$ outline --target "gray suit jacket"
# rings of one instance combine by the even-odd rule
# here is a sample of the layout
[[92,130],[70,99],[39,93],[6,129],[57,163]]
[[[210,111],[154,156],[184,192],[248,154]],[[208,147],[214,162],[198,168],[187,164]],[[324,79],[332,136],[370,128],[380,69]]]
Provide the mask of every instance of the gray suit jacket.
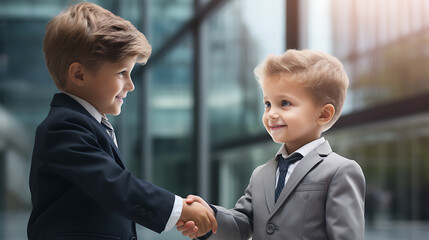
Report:
[[271,239],[282,240],[295,240],[299,239],[314,240],[334,239],[351,240],[359,240],[364,239],[364,207],[365,181],[363,173],[359,165],[354,161],[344,158],[333,152],[328,142],[326,141],[304,157],[295,168],[290,177],[276,203],[274,203],[275,177],[277,162],[274,158],[255,169],[251,177],[250,182],[244,194],[237,202],[234,209],[229,210],[221,207],[215,206],[217,210],[218,232],[212,235],[210,239],[232,240],[247,239],[253,236],[253,240],[267,240]]

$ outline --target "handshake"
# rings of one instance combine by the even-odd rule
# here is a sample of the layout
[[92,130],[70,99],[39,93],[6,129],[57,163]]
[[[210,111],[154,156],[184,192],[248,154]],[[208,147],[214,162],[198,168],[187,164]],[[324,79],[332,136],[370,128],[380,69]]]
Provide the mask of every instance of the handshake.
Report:
[[193,195],[189,195],[186,199],[183,200],[183,204],[182,213],[179,220],[176,224],[177,230],[181,232],[184,236],[188,236],[190,238],[194,238],[202,236],[209,232],[210,230],[215,234],[217,230],[217,222],[215,218],[213,209],[201,198]]

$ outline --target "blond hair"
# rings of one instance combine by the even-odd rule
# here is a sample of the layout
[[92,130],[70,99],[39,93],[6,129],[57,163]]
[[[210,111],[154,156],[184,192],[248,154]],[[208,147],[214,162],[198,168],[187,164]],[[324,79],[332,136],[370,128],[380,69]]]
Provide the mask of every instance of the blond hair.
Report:
[[264,79],[271,77],[285,75],[291,79],[300,83],[311,93],[316,104],[332,104],[335,109],[335,113],[331,121],[324,127],[324,131],[328,130],[339,118],[346,96],[347,89],[349,84],[349,80],[342,64],[338,59],[328,54],[322,52],[309,50],[287,50],[283,55],[278,56],[270,55],[259,65],[255,69],[255,75],[261,86]]
[[116,62],[124,60],[126,57],[137,56],[137,62],[145,64],[151,53],[151,47],[144,35],[140,32],[128,21],[93,3],[82,2],[71,6],[51,20],[47,25],[43,45],[43,49],[46,61],[47,67],[56,85],[60,90],[66,86],[66,78],[69,66],[74,62],[78,62],[92,71],[96,71],[102,62]]

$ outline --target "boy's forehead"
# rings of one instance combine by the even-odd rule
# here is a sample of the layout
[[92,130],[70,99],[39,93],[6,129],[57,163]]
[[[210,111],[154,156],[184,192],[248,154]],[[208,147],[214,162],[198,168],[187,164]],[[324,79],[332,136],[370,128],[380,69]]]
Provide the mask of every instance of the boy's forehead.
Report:
[[290,76],[275,76],[277,77],[272,77],[264,79],[262,83],[263,99],[279,96],[277,97],[286,96],[292,96],[301,95],[305,92],[304,96],[305,95],[311,94],[308,89],[305,85],[304,82],[300,81],[296,77]]
[[284,87],[291,86],[291,85],[304,87],[303,81],[299,81],[298,76],[291,74],[275,74],[277,75],[273,75],[265,77],[262,82],[262,89],[275,85],[277,90],[278,87]]

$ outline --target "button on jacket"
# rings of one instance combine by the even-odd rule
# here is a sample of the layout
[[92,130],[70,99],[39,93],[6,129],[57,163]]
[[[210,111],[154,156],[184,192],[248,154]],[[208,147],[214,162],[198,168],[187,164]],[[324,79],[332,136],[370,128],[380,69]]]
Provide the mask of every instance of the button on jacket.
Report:
[[274,191],[277,162],[273,159],[255,169],[251,177],[250,182],[244,194],[237,202],[234,209],[227,209],[215,206],[217,212],[216,217],[218,224],[218,230],[216,234],[211,235],[209,239],[230,240],[245,240],[253,236],[253,240],[305,239],[326,240],[330,239],[343,240],[364,240],[364,204],[365,180],[361,169],[357,163],[333,152],[327,140],[306,155],[295,167],[276,202]]

